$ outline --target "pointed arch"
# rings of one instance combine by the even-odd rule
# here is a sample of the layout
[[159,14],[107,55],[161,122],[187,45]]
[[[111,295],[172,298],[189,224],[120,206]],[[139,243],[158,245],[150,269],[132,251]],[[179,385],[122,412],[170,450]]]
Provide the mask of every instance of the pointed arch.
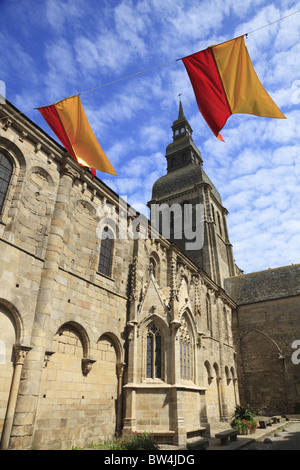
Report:
[[185,307],[185,308],[181,314],[180,317],[180,321],[182,321],[185,317],[187,320],[193,337],[193,341],[196,342],[197,336],[197,332],[195,323],[194,316],[191,311],[189,307]]
[[166,368],[167,346],[167,340],[169,333],[168,325],[163,318],[156,314],[149,314],[140,325],[140,329],[139,331],[141,351],[140,357],[142,362],[141,367],[141,379],[152,379],[166,380],[167,366]]
[[281,356],[283,355],[282,351],[279,346],[270,336],[263,332],[255,328],[251,328],[248,330],[243,334],[240,337],[236,343],[235,348],[236,349],[244,338],[249,334],[252,332],[255,332],[261,335],[271,342],[277,349],[280,357]]
[[181,326],[178,331],[179,344],[180,350],[180,376],[181,380],[188,380],[195,381],[196,370],[195,361],[196,361],[195,354],[196,335],[196,331],[194,323],[192,314],[187,307],[182,314],[180,318],[181,322]]

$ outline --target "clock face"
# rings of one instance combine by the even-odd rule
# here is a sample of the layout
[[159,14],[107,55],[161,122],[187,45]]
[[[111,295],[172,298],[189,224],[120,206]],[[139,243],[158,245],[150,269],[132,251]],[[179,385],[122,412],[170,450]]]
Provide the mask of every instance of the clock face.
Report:
[[175,135],[178,135],[179,134],[179,130],[178,129],[175,131]]
[[181,133],[185,132],[185,128],[181,128]]

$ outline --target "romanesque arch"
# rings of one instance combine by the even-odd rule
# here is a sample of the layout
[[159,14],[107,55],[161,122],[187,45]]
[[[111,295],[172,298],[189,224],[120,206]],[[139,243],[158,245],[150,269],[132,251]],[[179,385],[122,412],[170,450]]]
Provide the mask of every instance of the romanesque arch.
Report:
[[[74,321],[68,321],[60,326],[53,338],[51,351],[46,352],[45,363],[42,376],[40,391],[40,400],[36,422],[36,428],[33,444],[36,449],[42,449],[47,446],[56,449],[70,449],[75,445],[88,445],[81,440],[82,435],[88,436],[93,433],[89,430],[96,428],[96,420],[91,418],[96,402],[100,397],[99,386],[92,374],[94,359],[90,359],[90,342],[87,332],[81,324]],[[66,439],[64,429],[72,429],[72,441]]]
[[14,370],[15,354],[14,347],[20,343],[23,329],[21,319],[18,311],[11,303],[3,299],[0,299],[0,380],[0,388],[1,392],[0,399],[0,442],[6,416],[8,404],[10,399],[10,393]]
[[66,269],[70,269],[75,273],[85,277],[94,274],[97,269],[97,263],[99,259],[99,254],[100,240],[97,239],[97,223],[96,210],[91,202],[83,198],[75,198],[74,196],[70,198],[70,205],[68,208],[68,217],[64,235],[65,241],[61,257],[61,266]]
[[120,431],[121,423],[122,401],[122,388],[123,358],[123,353],[119,339],[114,333],[108,331],[101,334],[97,342],[93,356],[96,361],[93,367],[92,374],[97,383],[95,390],[98,390],[100,401],[99,399],[98,410],[102,417],[101,427],[99,431],[104,439],[110,439],[116,431]]
[[219,381],[220,377],[219,372],[219,367],[217,363],[211,364],[209,360],[206,360],[204,364],[205,370],[205,385],[207,388],[206,393],[207,415],[208,422],[215,422],[219,421],[221,416],[220,407],[220,402]]
[[[9,186],[6,192],[5,199],[2,208],[1,215],[1,219],[5,224],[9,223],[12,224],[13,220],[14,212],[18,206],[22,195],[22,190],[24,183],[24,179],[26,168],[26,161],[23,154],[17,145],[4,137],[0,135],[0,152],[1,152],[8,157],[12,165],[12,172],[9,183]],[[18,182],[18,191],[15,190]]]

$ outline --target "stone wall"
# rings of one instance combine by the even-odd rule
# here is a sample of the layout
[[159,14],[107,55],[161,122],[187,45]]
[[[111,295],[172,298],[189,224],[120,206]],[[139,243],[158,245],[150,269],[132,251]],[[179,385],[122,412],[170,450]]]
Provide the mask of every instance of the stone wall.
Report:
[[[228,417],[236,403],[230,390],[220,385],[220,380],[226,381],[226,368],[231,371],[236,369],[231,330],[231,314],[235,305],[225,292],[171,243],[160,236],[153,240],[148,235],[148,222],[145,218],[137,219],[140,224],[140,237],[114,238],[111,273],[104,276],[98,269],[101,243],[97,229],[102,221],[98,209],[104,205],[120,219],[119,197],[96,177],[93,181],[89,171],[76,165],[60,146],[24,116],[18,115],[12,122],[6,121],[0,129],[0,151],[5,152],[13,164],[13,172],[0,219],[0,421],[3,428],[1,443],[2,449],[70,449],[74,446],[83,447],[112,438],[116,430],[127,429],[150,431],[178,443],[185,441],[188,432],[200,431],[208,425],[208,417],[215,420]],[[160,376],[150,377],[147,371],[148,363],[147,334],[161,335]],[[212,379],[219,385],[208,391],[205,376],[205,361],[218,369],[218,376]],[[132,215],[126,222],[132,233]],[[150,258],[156,265],[150,268]]]
[[297,408],[300,401],[299,389],[300,377],[299,365],[293,363],[292,354],[296,351],[292,346],[294,341],[300,339],[300,327],[299,323],[300,303],[299,287],[300,265],[294,265],[236,277],[238,278],[226,280],[226,286],[231,295],[238,305],[234,318],[233,326],[235,346],[238,359],[238,374],[240,381],[240,396],[242,404],[250,404],[266,413],[293,413]]

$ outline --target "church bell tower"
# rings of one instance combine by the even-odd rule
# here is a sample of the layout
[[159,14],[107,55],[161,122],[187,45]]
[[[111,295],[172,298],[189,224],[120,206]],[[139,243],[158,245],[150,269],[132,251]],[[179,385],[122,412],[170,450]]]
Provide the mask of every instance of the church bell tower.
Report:
[[[193,131],[184,114],[181,100],[180,99],[178,117],[172,124],[173,140],[167,147],[165,157],[167,161],[167,173],[155,182],[152,189],[152,199],[147,203],[150,209],[167,206],[169,211],[170,230],[166,237],[163,227],[166,218],[161,210],[161,215],[157,223],[157,229],[167,238],[178,246],[197,266],[205,271],[212,280],[222,287],[224,279],[235,275],[235,267],[232,249],[229,239],[226,218],[228,212],[224,207],[219,193],[203,169],[203,162],[201,153],[194,143],[192,136]],[[199,233],[200,227],[201,223],[202,237],[201,246],[191,243],[191,234]],[[192,231],[184,230],[188,226]],[[201,207],[201,216],[199,211]]]

